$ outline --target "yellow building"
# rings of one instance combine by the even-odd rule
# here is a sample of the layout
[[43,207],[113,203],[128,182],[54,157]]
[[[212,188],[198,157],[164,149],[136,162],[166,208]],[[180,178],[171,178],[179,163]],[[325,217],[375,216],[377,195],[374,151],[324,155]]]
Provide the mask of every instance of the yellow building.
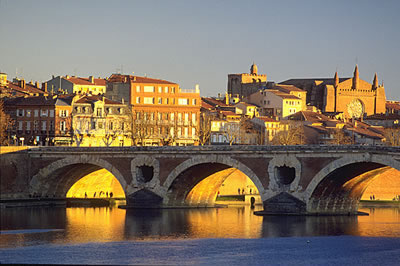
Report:
[[263,115],[272,116],[276,116],[280,118],[285,118],[290,115],[303,110],[304,106],[305,106],[302,99],[290,93],[283,92],[277,89],[267,89],[258,91],[252,94],[245,99],[249,103],[257,105],[260,107],[260,113]]
[[260,117],[256,117],[251,120],[253,124],[255,124],[260,132],[263,140],[263,144],[267,144],[271,142],[275,135],[283,129],[280,123],[280,121],[278,121],[269,117],[261,116]]
[[75,94],[89,94],[93,95],[104,94],[106,93],[106,79],[96,78],[92,76],[86,78],[71,76],[66,76],[62,76],[54,77],[50,80],[46,82],[46,89],[50,92],[56,93]]
[[120,102],[110,100],[102,96],[84,96],[76,95],[73,100],[72,105],[73,110],[72,115],[73,123],[73,145],[80,146],[128,146],[132,145],[131,133],[131,124],[128,107]]

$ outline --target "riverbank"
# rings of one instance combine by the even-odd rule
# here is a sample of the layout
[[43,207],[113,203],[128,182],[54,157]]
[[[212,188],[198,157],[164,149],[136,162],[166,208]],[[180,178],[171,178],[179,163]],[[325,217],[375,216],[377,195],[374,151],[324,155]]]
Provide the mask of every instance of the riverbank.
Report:
[[400,201],[386,200],[361,200],[360,203],[360,208],[377,207],[387,207],[391,208],[396,207],[400,208]]
[[126,199],[112,198],[24,198],[20,199],[0,199],[0,208],[5,208],[28,207],[105,207],[112,206],[116,205],[119,201],[125,200]]

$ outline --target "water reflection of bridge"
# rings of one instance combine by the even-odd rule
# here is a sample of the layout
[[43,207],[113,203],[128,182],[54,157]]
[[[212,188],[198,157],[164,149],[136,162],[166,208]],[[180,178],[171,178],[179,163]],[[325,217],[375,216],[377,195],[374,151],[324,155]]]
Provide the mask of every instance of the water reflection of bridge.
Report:
[[163,206],[209,206],[214,205],[218,189],[232,169],[238,169],[251,179],[259,191],[266,213],[324,213],[347,214],[356,212],[362,194],[370,182],[379,174],[391,168],[400,169],[400,148],[368,146],[205,146],[203,147],[41,147],[36,147],[20,151],[8,152],[2,147],[1,161],[2,173],[1,197],[16,197],[25,198],[33,194],[44,196],[64,197],[71,186],[85,175],[100,169],[105,169],[114,175],[121,184],[127,197],[128,206],[154,207]]

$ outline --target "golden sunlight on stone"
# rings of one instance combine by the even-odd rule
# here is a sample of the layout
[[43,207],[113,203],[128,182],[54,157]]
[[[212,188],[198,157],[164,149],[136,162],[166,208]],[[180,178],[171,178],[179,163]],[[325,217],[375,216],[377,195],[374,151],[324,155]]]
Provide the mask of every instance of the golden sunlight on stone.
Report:
[[249,177],[239,170],[235,169],[225,180],[222,184],[219,190],[221,196],[224,195],[238,195],[240,189],[240,194],[259,194],[259,193],[256,187]]
[[100,169],[82,178],[73,185],[68,192],[67,195],[68,198],[84,198],[86,193],[88,198],[100,198],[106,198],[108,193],[113,192],[113,198],[125,198],[125,194],[122,187],[119,182],[111,173],[104,169]]
[[376,200],[392,200],[396,195],[400,195],[400,171],[395,169],[391,168],[378,176],[371,182],[363,193],[362,200],[369,200],[370,196],[374,195]]

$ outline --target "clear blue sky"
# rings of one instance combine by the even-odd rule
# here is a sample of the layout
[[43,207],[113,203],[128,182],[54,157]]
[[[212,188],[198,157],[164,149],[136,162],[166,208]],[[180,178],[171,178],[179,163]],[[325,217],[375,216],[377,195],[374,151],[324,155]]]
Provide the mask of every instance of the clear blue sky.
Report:
[[358,61],[361,79],[371,82],[376,71],[380,81],[384,80],[387,98],[400,100],[400,14],[400,1],[327,1],[217,1],[172,0],[160,1],[36,1],[0,0],[0,70],[14,77],[17,69],[20,76],[28,80],[46,81],[53,75],[108,76],[122,66],[125,74],[145,75],[176,82],[186,89],[194,88],[196,83],[200,84],[201,94],[208,96],[226,92],[227,74],[248,72],[253,60],[258,65],[260,73],[267,74],[268,80],[278,82],[291,78],[333,77],[336,68],[340,77],[352,76],[355,65]]

